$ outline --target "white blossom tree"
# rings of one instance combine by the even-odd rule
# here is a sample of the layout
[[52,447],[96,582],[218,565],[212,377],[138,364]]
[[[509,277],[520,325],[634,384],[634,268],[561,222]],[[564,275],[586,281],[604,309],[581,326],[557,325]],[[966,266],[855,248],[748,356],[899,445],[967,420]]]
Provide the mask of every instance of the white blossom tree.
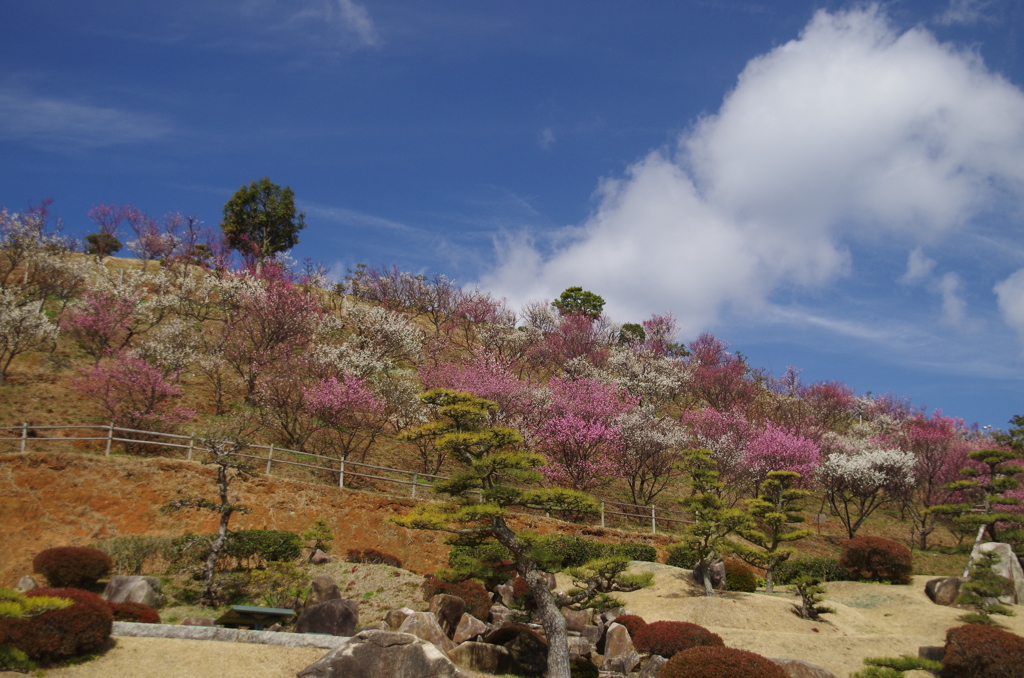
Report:
[[16,356],[29,351],[38,350],[46,350],[56,339],[59,329],[42,313],[41,304],[21,305],[16,296],[0,288],[0,385],[5,384],[8,371],[11,363]]

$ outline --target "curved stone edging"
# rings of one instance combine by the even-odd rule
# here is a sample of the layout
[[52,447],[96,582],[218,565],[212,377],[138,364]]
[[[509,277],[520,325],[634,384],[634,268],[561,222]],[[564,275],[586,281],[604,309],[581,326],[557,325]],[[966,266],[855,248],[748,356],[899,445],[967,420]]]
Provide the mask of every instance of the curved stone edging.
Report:
[[203,640],[296,647],[308,647],[334,649],[348,641],[349,637],[264,631],[257,631],[216,627],[153,624],[115,621],[111,635],[125,637],[144,637],[176,639]]

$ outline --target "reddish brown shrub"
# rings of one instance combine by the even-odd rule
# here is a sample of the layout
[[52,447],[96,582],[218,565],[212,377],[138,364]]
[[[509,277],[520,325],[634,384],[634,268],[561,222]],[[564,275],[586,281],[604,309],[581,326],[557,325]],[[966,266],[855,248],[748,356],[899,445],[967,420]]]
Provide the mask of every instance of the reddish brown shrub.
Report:
[[140,603],[130,602],[112,603],[108,602],[114,621],[118,621],[159,624],[161,621],[159,614],[156,610],[146,605]]
[[27,597],[52,596],[70,599],[76,602],[69,608],[49,611],[37,616],[23,619],[0,619],[0,637],[4,637],[6,643],[24,652],[34,660],[52,661],[98,650],[107,643],[112,629],[112,614],[108,604],[95,594],[73,588],[37,589],[25,593]]
[[402,568],[402,563],[400,559],[393,555],[371,548],[369,549],[348,549],[346,558],[348,562],[370,564],[382,564],[398,568]]
[[1019,678],[1024,670],[1024,638],[1015,634],[989,626],[973,624],[952,628],[947,631],[943,663],[943,676],[950,678]]
[[513,599],[518,607],[525,610],[531,610],[536,609],[535,599],[526,582],[521,576],[516,576],[512,583],[513,589]]
[[447,594],[461,598],[466,604],[466,612],[486,622],[492,603],[490,594],[483,585],[473,579],[455,583],[444,581],[437,577],[429,576],[423,581],[424,599],[429,601],[436,594]]
[[627,614],[615,618],[613,622],[623,625],[629,633],[631,638],[635,638],[639,630],[648,624],[642,617],[637,615]]
[[33,561],[33,571],[44,575],[51,587],[66,587],[79,588],[95,584],[97,580],[109,573],[113,566],[113,561],[107,554],[97,549],[82,547],[58,547],[45,550],[36,555]]
[[788,678],[787,672],[772,661],[760,655],[747,651],[723,647],[700,646],[685,650],[673,656],[658,672],[658,678],[753,678]]
[[724,643],[720,636],[711,632],[703,627],[689,622],[665,621],[659,621],[644,625],[633,638],[634,647],[640,652],[670,658],[679,652],[700,646],[712,646],[723,647]]
[[912,554],[906,546],[897,542],[877,537],[857,537],[845,543],[839,561],[839,565],[858,578],[873,581],[888,581],[895,584],[907,584],[911,582],[912,566]]
[[725,558],[724,563],[726,574],[726,587],[728,591],[749,592],[755,592],[757,589],[758,577],[756,571],[744,562],[731,558]]

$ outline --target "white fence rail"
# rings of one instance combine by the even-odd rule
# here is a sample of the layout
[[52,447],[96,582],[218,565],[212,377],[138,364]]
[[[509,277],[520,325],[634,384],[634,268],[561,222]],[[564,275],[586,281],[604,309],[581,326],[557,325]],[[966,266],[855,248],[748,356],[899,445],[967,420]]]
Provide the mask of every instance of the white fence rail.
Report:
[[[319,482],[328,477],[340,488],[352,487],[353,478],[409,487],[409,496],[414,499],[423,498],[423,493],[433,493],[433,481],[449,479],[444,476],[359,462],[269,445],[248,444],[234,456],[251,460],[270,476],[275,471],[283,477],[288,477],[281,471],[291,467],[312,471]],[[39,443],[58,443],[99,442],[104,450],[103,454],[109,457],[114,443],[123,443],[128,450],[133,446],[155,446],[161,456],[164,449],[180,450],[186,460],[192,461],[196,454],[208,451],[192,436],[131,429],[109,425],[57,425],[39,426],[26,424],[18,427],[0,427],[0,434],[13,431],[17,435],[0,437],[0,443],[12,443],[21,454],[27,452],[30,444],[34,447]],[[652,534],[675,531],[670,526],[693,522],[683,518],[684,513],[678,510],[600,500],[600,527],[606,527],[610,517],[617,516],[632,522],[649,525]],[[66,431],[97,431],[100,435],[40,435],[46,432],[62,432]],[[250,455],[249,450],[266,452]]]

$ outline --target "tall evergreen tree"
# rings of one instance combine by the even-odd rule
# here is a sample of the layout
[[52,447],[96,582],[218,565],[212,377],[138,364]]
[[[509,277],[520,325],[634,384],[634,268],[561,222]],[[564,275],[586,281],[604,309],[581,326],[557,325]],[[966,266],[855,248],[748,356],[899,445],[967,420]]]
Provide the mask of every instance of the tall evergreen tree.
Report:
[[229,246],[238,251],[249,261],[258,264],[279,252],[287,251],[299,243],[298,232],[305,227],[304,213],[295,214],[294,193],[289,187],[282,187],[271,182],[268,176],[247,185],[243,185],[224,206],[221,228],[227,237]]

